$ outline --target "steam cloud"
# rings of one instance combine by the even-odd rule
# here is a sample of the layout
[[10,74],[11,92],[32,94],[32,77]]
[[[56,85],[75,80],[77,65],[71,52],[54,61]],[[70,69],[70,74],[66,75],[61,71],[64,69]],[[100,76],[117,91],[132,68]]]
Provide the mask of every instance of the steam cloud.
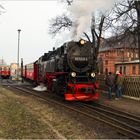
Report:
[[115,1],[116,0],[74,0],[73,5],[68,9],[73,17],[74,22],[73,24],[72,35],[72,39],[78,40],[82,34],[87,28],[88,27],[92,26],[91,25],[92,14],[97,10],[104,11],[109,10],[112,6]]
[[33,88],[33,90],[40,91],[47,91],[47,87],[46,87],[43,85],[38,85],[37,87]]

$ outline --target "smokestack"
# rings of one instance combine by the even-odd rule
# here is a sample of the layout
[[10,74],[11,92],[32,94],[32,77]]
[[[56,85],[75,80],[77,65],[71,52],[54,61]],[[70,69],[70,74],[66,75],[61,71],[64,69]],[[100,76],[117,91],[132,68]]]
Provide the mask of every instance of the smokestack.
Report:
[[53,52],[55,49],[55,47],[53,47]]

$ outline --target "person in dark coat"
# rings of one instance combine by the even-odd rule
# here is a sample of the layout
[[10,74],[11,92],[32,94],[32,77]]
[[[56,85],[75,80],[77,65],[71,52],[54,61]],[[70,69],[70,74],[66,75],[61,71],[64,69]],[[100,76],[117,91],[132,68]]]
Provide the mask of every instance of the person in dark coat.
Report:
[[106,83],[108,87],[108,98],[111,99],[112,99],[112,94],[115,87],[115,77],[110,71],[106,78]]

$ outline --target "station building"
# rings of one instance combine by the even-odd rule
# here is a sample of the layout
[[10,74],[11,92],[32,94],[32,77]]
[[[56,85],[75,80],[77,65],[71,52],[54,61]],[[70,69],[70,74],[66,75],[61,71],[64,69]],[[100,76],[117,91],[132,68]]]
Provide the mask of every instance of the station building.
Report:
[[101,46],[99,50],[98,61],[99,73],[104,74],[108,73],[109,72],[115,73],[118,70],[122,72],[122,74],[130,76],[140,76],[140,63],[138,57],[138,44],[135,42],[137,42],[134,37],[134,35],[130,35],[123,37],[124,38],[119,37],[120,39],[113,37],[112,37],[108,39],[102,39],[102,41]]

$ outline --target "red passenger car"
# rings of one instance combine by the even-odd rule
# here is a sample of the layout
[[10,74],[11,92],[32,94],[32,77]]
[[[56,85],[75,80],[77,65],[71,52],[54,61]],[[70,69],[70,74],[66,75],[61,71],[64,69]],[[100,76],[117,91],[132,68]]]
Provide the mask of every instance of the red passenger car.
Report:
[[9,78],[10,76],[10,67],[8,66],[0,66],[0,76],[3,78]]
[[32,63],[25,65],[23,71],[23,76],[24,76],[28,79],[33,81],[37,81],[37,67],[36,63]]

